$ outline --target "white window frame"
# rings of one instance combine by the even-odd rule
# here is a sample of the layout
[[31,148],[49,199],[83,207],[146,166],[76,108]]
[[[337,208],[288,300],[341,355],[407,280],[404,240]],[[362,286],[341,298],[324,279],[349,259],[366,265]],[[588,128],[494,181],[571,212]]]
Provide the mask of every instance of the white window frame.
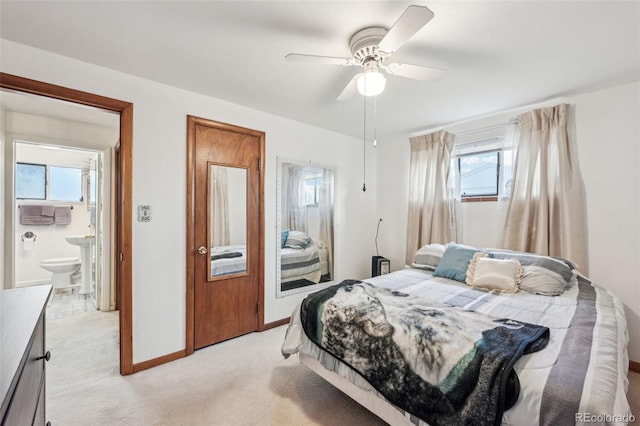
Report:
[[[512,176],[504,177],[507,170],[505,166],[505,152],[510,153],[507,155],[512,155],[514,147],[511,140],[507,136],[509,126],[505,125],[469,131],[459,134],[456,137],[452,154],[452,166],[454,171],[456,191],[459,193],[460,200],[464,202],[473,201],[496,201],[507,195],[505,186]],[[459,162],[460,157],[483,153],[493,151],[498,153],[498,162],[497,195],[475,195],[463,196],[461,193],[460,183]]]
[[[16,168],[20,164],[45,167],[45,199],[37,198],[18,198],[16,195],[16,199],[22,202],[44,203],[46,204],[51,203],[74,204],[82,204],[85,202],[87,195],[87,186],[83,168],[74,166],[64,166],[53,164],[32,163],[21,161],[16,161]],[[51,185],[51,167],[76,169],[81,171],[81,200],[57,200],[51,199],[50,189]],[[15,185],[17,186],[18,177],[16,172],[16,180]]]

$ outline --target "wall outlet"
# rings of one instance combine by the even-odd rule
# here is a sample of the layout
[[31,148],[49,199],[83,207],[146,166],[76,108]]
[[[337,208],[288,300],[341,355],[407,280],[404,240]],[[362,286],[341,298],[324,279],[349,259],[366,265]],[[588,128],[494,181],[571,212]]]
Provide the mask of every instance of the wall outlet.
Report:
[[152,217],[151,216],[151,206],[149,205],[138,205],[137,210],[138,214],[137,218],[139,222],[150,222]]

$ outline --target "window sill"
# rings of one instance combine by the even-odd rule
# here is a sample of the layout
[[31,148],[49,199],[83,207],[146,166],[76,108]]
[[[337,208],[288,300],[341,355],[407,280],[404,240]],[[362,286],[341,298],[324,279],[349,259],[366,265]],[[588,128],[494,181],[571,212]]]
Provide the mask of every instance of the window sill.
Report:
[[461,198],[461,202],[465,203],[468,202],[487,202],[498,201],[498,197],[496,196],[481,196],[477,197],[469,197]]

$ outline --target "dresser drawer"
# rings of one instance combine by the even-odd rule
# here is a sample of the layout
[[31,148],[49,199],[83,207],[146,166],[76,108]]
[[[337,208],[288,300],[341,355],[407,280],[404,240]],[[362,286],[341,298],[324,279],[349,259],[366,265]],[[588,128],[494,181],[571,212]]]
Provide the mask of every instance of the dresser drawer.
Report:
[[28,356],[23,370],[21,374],[11,401],[6,415],[2,423],[3,426],[23,426],[33,424],[35,413],[40,397],[40,393],[44,371],[44,364],[45,360],[41,357],[44,355],[44,316],[41,316],[36,327],[34,335],[27,348]]

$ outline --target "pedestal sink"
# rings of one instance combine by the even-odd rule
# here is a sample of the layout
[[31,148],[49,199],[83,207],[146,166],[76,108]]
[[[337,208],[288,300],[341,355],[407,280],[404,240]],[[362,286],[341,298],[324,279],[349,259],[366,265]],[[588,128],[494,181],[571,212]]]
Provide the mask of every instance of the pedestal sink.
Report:
[[91,272],[92,268],[91,253],[91,245],[95,239],[95,236],[91,235],[80,235],[76,236],[68,236],[64,239],[69,243],[80,247],[81,255],[81,285],[79,293],[82,294],[89,294],[91,291]]

